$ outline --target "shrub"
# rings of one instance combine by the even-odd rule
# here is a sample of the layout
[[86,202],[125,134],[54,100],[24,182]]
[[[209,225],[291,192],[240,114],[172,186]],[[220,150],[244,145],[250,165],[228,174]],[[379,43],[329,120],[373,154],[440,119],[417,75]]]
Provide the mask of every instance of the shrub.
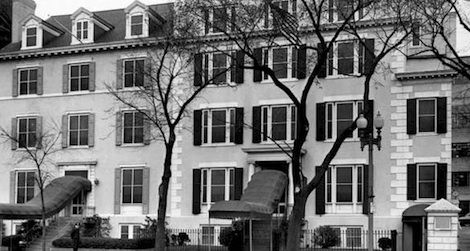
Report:
[[1,246],[3,246],[10,247],[10,246],[14,249],[19,249],[19,242],[23,240],[23,236],[19,235],[15,235],[5,236],[2,238]]
[[[87,248],[110,249],[144,249],[153,248],[155,243],[155,239],[150,238],[132,239],[127,239],[105,238],[96,238],[84,237],[80,239],[79,248]],[[73,248],[73,239],[69,238],[62,237],[53,241],[52,243],[54,247],[63,248]]]
[[83,235],[85,237],[109,237],[109,233],[111,229],[111,227],[109,221],[109,217],[107,218],[103,218],[96,214],[91,217],[88,217],[84,218],[84,222]]
[[335,230],[328,226],[321,226],[317,228],[316,228],[314,232],[314,243],[319,246],[323,248],[327,248],[332,247],[338,245],[340,240],[338,234]]
[[232,223],[232,227],[228,228],[224,228],[220,233],[219,240],[220,244],[227,247],[229,251],[243,250],[243,223],[238,221],[235,221]]
[[391,239],[387,237],[383,237],[378,240],[379,247],[383,250],[384,250],[388,249],[392,247],[392,241]]

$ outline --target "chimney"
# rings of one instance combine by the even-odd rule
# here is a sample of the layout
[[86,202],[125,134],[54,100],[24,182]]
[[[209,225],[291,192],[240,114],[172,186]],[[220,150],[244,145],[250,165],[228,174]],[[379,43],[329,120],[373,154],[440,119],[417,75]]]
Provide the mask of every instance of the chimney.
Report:
[[22,25],[19,23],[29,15],[35,13],[36,5],[35,1],[33,0],[13,0],[12,11],[12,37],[11,42],[14,43],[21,41],[22,31]]

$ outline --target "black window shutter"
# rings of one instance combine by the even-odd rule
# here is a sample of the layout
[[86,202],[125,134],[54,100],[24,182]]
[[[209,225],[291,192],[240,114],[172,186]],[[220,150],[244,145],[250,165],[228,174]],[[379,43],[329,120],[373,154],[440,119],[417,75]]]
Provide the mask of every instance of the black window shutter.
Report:
[[417,186],[416,182],[417,176],[417,165],[415,164],[407,164],[407,200],[416,200],[417,196]]
[[446,199],[447,197],[447,163],[438,163],[437,170],[437,199],[441,199],[442,198]]
[[209,11],[208,9],[204,9],[203,11],[204,19],[204,30],[205,34],[208,34],[210,30],[210,26],[211,26],[209,18]]
[[446,97],[438,97],[437,100],[437,133],[446,133],[447,131],[447,104]]
[[407,134],[416,134],[417,129],[416,116],[416,99],[408,99],[407,102]]
[[[316,199],[315,210],[316,214],[325,214],[325,177],[323,177],[320,182],[318,186],[315,190],[316,190]],[[321,171],[321,166],[316,166],[316,175],[318,175]]]
[[364,16],[364,4],[362,0],[358,0],[359,14],[359,19],[362,19]]
[[[262,66],[262,48],[255,48],[254,51],[254,57],[256,62],[257,62],[258,66]],[[262,78],[262,71],[258,69],[254,69],[253,76],[253,81],[256,82],[261,82]],[[256,63],[254,63],[255,67],[256,65]]]
[[[324,58],[326,59],[322,62],[318,62],[316,63],[321,64],[320,66],[320,70],[317,76],[319,77],[317,78],[325,78],[327,75],[327,58]],[[317,46],[317,60],[323,52],[327,49],[325,47],[322,43],[318,43]]]
[[234,185],[234,200],[240,200],[243,190],[243,168],[235,168]]
[[201,170],[199,169],[193,169],[193,202],[192,213],[195,214],[200,214],[201,210]]
[[201,141],[202,125],[202,110],[194,110],[193,115],[194,124],[193,125],[193,143],[196,147],[197,146],[201,145]]
[[316,106],[316,140],[319,141],[323,141],[326,139],[325,126],[326,120],[325,122],[326,116],[325,112],[326,113],[325,109],[326,107],[326,103],[317,103]]
[[369,166],[368,165],[364,165],[363,168],[363,190],[362,199],[363,197],[362,204],[362,208],[363,214],[368,214],[370,210],[369,192],[368,188],[369,184],[369,175],[368,170]]
[[245,55],[243,51],[239,50],[236,53],[235,79],[235,83],[239,84],[244,82],[244,63]]
[[375,59],[375,55],[374,53],[375,47],[375,43],[374,39],[365,39],[365,46],[364,65],[364,73],[366,73],[371,70],[372,70],[372,66]]
[[[373,133],[374,128],[373,124],[374,118],[374,101],[372,100],[368,100],[368,106],[370,111],[366,114],[364,114],[364,116],[367,120],[368,121],[367,128],[365,129],[357,129],[359,130],[359,134],[364,133],[362,134],[366,135],[370,133]],[[364,107],[364,112],[365,110],[365,105]],[[364,130],[366,131],[362,132],[360,132]]]
[[328,20],[329,22],[333,22],[334,20],[334,0],[328,0]]
[[203,55],[200,53],[194,55],[194,86],[201,86],[202,84],[202,65]]
[[235,144],[243,144],[243,137],[244,119],[244,108],[236,108],[235,113]]
[[254,108],[253,106],[253,111],[252,130],[252,142],[255,143],[260,143],[261,141],[261,107],[259,106],[255,106]]
[[297,51],[297,78],[300,79],[305,79],[306,77],[307,62],[306,61],[306,54],[307,48],[305,44],[304,44],[300,46]]

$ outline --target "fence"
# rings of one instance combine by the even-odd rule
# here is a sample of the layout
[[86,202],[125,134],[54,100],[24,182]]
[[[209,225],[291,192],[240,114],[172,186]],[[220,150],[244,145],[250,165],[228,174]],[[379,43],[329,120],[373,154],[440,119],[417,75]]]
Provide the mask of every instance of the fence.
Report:
[[[196,229],[168,229],[168,246],[167,251],[225,251],[228,249],[220,244],[220,234],[224,227],[204,227]],[[360,228],[348,227],[332,227],[339,243],[327,250],[344,251],[356,250],[358,251],[367,250],[367,245],[368,231]],[[303,230],[301,241],[301,251],[319,251],[326,250],[315,244],[315,236],[316,230],[307,229],[309,230]],[[388,238],[391,240],[392,250],[396,250],[396,231],[392,230],[375,230],[373,234],[374,240],[374,250],[381,250],[378,243],[380,238]]]

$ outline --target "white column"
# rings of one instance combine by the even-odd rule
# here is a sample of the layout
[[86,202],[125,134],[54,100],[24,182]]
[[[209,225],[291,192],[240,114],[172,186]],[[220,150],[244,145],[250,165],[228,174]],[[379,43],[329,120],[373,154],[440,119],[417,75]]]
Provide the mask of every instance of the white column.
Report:
[[248,170],[248,181],[251,181],[251,178],[255,171],[254,169],[255,169],[254,163],[249,163]]
[[288,198],[286,208],[287,206],[287,213],[290,214],[291,206],[292,205],[294,204],[294,184],[292,170],[292,162],[289,162],[288,165]]

